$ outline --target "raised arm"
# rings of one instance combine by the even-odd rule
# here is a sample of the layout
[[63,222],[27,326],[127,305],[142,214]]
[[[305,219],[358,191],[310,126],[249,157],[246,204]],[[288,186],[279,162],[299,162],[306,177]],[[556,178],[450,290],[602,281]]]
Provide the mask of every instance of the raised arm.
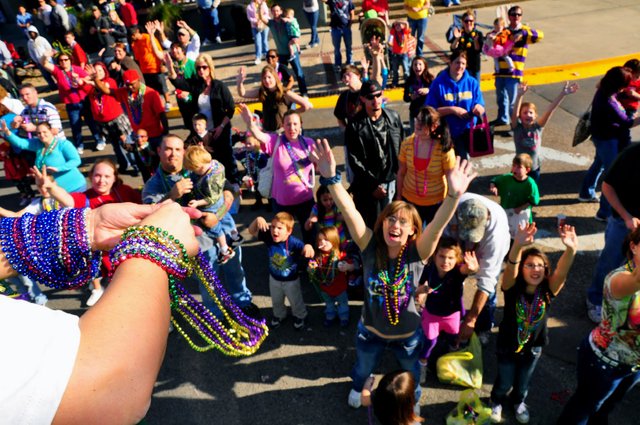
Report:
[[269,134],[262,131],[253,120],[253,115],[249,109],[247,105],[241,103],[237,105],[240,109],[241,116],[246,125],[247,130],[262,144],[267,144],[270,140],[271,136]]
[[238,68],[236,79],[236,86],[239,97],[247,98],[251,99],[258,98],[259,94],[259,89],[258,87],[248,90],[245,89],[244,83],[246,80],[246,66],[242,66]]
[[558,95],[550,105],[543,115],[539,118],[538,123],[541,127],[544,127],[553,114],[564,98],[568,95],[575,93],[579,88],[578,83],[570,83],[567,81],[561,91]]
[[518,122],[519,114],[522,102],[523,95],[528,91],[528,84],[524,81],[518,85],[517,94],[513,109],[511,115],[511,127],[512,129],[516,127]]
[[518,265],[521,260],[521,254],[524,247],[533,243],[535,234],[537,230],[535,223],[528,223],[524,226],[519,226],[515,236],[513,245],[507,256],[506,266],[503,273],[501,289],[505,291],[513,287],[514,284],[518,275]]
[[313,107],[312,103],[308,99],[304,97],[299,95],[291,90],[290,90],[285,93],[285,97],[300,107],[297,110],[301,112],[305,112],[312,109]]
[[73,198],[65,189],[61,187],[53,180],[49,178],[46,166],[43,166],[41,170],[34,166],[30,169],[34,176],[36,184],[41,192],[46,192],[54,199],[60,203],[64,207],[74,207],[75,203]]
[[477,172],[473,171],[473,165],[469,162],[456,157],[456,163],[453,169],[447,173],[448,191],[446,196],[436,213],[433,219],[427,226],[425,230],[417,240],[417,248],[419,256],[426,261],[433,253],[442,234],[445,227],[451,219],[458,204],[458,200],[467,189],[471,181],[477,176]]
[[552,293],[556,295],[561,291],[566,281],[567,276],[575,257],[578,247],[578,239],[574,227],[565,224],[559,227],[558,230],[559,237],[566,248],[559,260],[555,270],[549,278],[549,286]]
[[318,171],[324,179],[329,179],[326,183],[333,198],[338,208],[342,213],[344,220],[354,241],[361,250],[365,249],[369,243],[373,233],[371,229],[367,228],[365,223],[360,213],[358,212],[352,199],[340,181],[340,176],[336,174],[336,162],[328,142],[326,139],[318,139],[314,145],[314,149],[310,155],[311,160],[316,164]]

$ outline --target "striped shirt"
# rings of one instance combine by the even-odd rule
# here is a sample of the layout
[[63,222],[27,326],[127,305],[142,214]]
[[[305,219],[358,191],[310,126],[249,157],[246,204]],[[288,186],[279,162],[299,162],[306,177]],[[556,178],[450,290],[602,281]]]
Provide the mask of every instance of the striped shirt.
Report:
[[515,78],[521,80],[523,76],[525,63],[528,52],[529,44],[533,44],[538,42],[543,39],[544,35],[542,31],[535,30],[525,25],[524,25],[518,30],[511,30],[512,34],[516,35],[521,32],[522,38],[516,43],[514,45],[509,55],[513,62],[514,67],[513,71],[510,71],[508,63],[502,58],[498,58],[499,62],[499,71],[496,75],[496,77],[503,78]]
[[[411,203],[422,206],[429,206],[437,204],[443,201],[447,191],[446,173],[454,167],[455,163],[455,153],[453,148],[443,154],[441,144],[438,142],[435,144],[431,153],[431,159],[428,163],[426,170],[417,170],[415,166],[414,155],[414,134],[405,139],[401,144],[399,152],[399,160],[407,169],[403,182],[402,196]],[[427,189],[425,195],[420,195],[423,191],[425,180],[426,173]],[[416,189],[416,179],[417,183],[419,189]]]
[[39,99],[37,105],[33,108],[26,106],[20,115],[25,119],[25,122],[36,124],[36,125],[41,122],[48,122],[53,129],[62,130],[61,116],[55,106],[51,103],[42,99]]

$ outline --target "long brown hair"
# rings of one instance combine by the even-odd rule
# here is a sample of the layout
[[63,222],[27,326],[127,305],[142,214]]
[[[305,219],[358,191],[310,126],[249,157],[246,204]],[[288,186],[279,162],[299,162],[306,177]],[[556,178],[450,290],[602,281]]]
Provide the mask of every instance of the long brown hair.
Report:
[[[316,239],[316,248],[318,244],[318,239],[320,235],[324,236],[332,245],[331,253],[338,259],[340,255],[340,236],[338,231],[335,226],[327,226],[325,227],[321,227],[318,231]],[[317,253],[320,253],[319,249]]]
[[382,425],[408,425],[418,422],[422,422],[424,419],[414,413],[415,397],[415,381],[413,375],[409,371],[399,370],[387,374],[382,378],[378,386],[372,395],[372,406],[375,415]]
[[377,218],[373,231],[376,242],[376,267],[379,269],[386,269],[389,257],[386,243],[384,239],[383,228],[384,221],[390,216],[402,211],[411,219],[413,226],[414,233],[408,239],[407,244],[414,241],[422,234],[422,221],[418,212],[413,205],[404,201],[395,201],[386,206]]
[[276,102],[281,102],[286,92],[286,91],[274,67],[270,65],[266,65],[261,72],[261,80],[259,92],[259,99],[262,103],[266,100],[269,94],[269,90],[265,88],[262,82],[263,77],[268,73],[272,74],[276,82],[275,97]]

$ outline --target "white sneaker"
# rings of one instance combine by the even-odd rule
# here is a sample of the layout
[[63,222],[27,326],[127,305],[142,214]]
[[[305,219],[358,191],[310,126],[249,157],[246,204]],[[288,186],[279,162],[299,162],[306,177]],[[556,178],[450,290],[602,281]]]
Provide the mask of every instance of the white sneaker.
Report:
[[600,322],[602,318],[602,308],[600,305],[596,305],[592,303],[587,299],[586,303],[587,307],[587,313],[588,317],[592,322],[596,324],[600,323]]
[[521,402],[521,403],[515,406],[515,417],[518,422],[522,424],[526,424],[529,423],[530,417],[530,416],[527,405],[523,402]]
[[96,288],[98,289],[94,289],[91,291],[91,295],[89,298],[86,303],[87,306],[91,307],[95,305],[102,296],[104,292],[104,288]]
[[106,145],[105,141],[102,140],[96,144],[96,150],[99,151],[103,151],[105,149]]
[[259,57],[255,59],[254,64],[256,65],[260,65],[262,62],[261,57],[260,59]]
[[34,296],[33,302],[38,305],[45,306],[47,305],[48,299],[46,295],[44,294],[40,294],[35,297]]
[[352,389],[349,394],[348,399],[348,405],[353,408],[357,409],[357,408],[361,407],[361,392],[358,392]]
[[76,148],[79,155],[83,155],[84,151],[84,145],[82,144],[80,145]]
[[222,43],[220,35],[219,37],[218,35],[215,39],[215,43],[217,44],[221,44]]
[[499,404],[494,404],[491,409],[491,413],[490,418],[493,424],[494,423],[501,423],[502,421],[502,406]]

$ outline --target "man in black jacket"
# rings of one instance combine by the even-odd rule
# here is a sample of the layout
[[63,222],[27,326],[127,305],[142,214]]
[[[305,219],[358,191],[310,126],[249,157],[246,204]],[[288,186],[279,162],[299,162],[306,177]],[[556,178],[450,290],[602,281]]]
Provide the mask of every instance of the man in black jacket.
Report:
[[367,227],[373,228],[378,215],[384,207],[392,201],[395,194],[396,176],[398,168],[398,154],[399,146],[404,137],[403,123],[398,113],[388,108],[383,108],[383,90],[376,81],[367,81],[361,86],[360,95],[361,101],[364,108],[347,127],[345,133],[345,143],[348,153],[348,162],[353,174],[353,181],[350,188],[356,207],[364,219]]

